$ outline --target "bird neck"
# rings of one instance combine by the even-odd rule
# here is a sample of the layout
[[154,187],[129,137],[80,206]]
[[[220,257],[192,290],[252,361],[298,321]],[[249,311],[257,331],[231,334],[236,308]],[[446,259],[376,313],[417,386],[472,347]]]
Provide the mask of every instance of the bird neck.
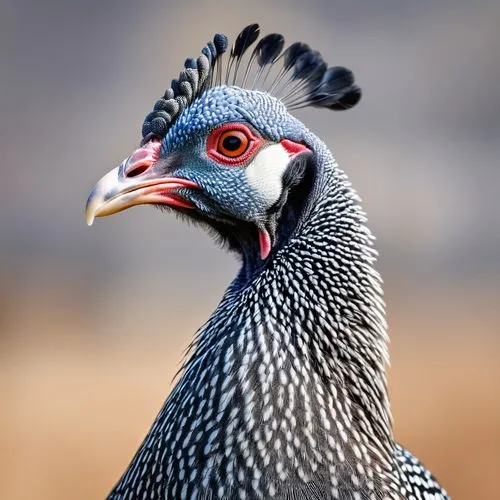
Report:
[[[222,377],[241,397],[236,399],[265,419],[266,415],[283,418],[287,411],[310,424],[311,440],[323,439],[326,444],[333,434],[352,442],[363,441],[372,451],[377,463],[391,467],[393,445],[391,415],[387,394],[385,367],[388,360],[385,314],[380,278],[374,267],[376,254],[372,247],[373,237],[365,225],[365,217],[359,205],[359,199],[326,147],[318,141],[313,159],[315,176],[311,179],[305,202],[296,205],[294,213],[285,213],[287,228],[278,235],[277,246],[272,256],[264,263],[252,258],[244,262],[241,271],[228,290],[219,307],[200,333],[194,345],[194,353],[188,365],[206,363],[220,367],[220,373],[212,373],[212,377]],[[335,431],[330,430],[330,425],[337,426]],[[215,353],[224,360],[221,364]]]
[[284,498],[292,490],[305,495],[312,484],[320,491],[333,491],[336,498],[350,498],[354,490],[367,499],[366,491],[373,491],[373,498],[396,498],[399,494],[389,491],[396,482],[394,464],[394,446],[385,377],[386,331],[379,276],[373,268],[375,257],[357,198],[326,148],[316,150],[316,175],[306,204],[302,207],[291,236],[284,241],[260,270],[249,275],[244,269],[226,292],[219,306],[197,335],[182,374],[132,463],[114,490],[117,496],[141,488],[151,488],[150,479],[155,477],[168,498],[197,498],[200,491],[221,488],[231,498],[236,498],[239,490],[258,492],[260,498],[269,498],[273,492]]
[[366,217],[359,204],[360,200],[344,173],[338,166],[326,145],[309,132],[306,141],[315,146],[310,172],[289,196],[289,200],[282,215],[276,238],[276,250],[265,264],[252,257],[243,263],[240,273],[228,291],[229,296],[247,306],[251,302],[263,315],[261,319],[268,336],[280,344],[280,349],[298,349],[300,353],[293,352],[316,374],[325,386],[336,386],[346,392],[344,396],[371,425],[382,442],[392,441],[392,422],[387,393],[385,368],[388,362],[388,340],[381,277],[374,267],[377,255],[372,245],[374,238],[366,225]]

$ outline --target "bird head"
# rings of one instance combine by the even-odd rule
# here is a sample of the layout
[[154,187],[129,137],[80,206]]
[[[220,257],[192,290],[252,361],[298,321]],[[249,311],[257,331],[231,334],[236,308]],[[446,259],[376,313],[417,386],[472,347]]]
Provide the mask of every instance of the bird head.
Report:
[[[144,122],[140,147],[98,182],[89,195],[86,211],[89,225],[95,218],[116,213],[136,205],[149,204],[170,208],[212,228],[230,248],[244,255],[265,260],[290,230],[304,206],[315,176],[315,142],[305,126],[290,113],[291,109],[308,105],[337,110],[349,108],[358,102],[361,94],[350,71],[341,67],[328,68],[319,54],[302,43],[295,43],[282,52],[284,41],[281,35],[273,34],[262,37],[251,53],[243,74],[241,63],[243,56],[259,36],[259,25],[250,25],[241,32],[232,47],[224,78],[222,74],[222,56],[227,50],[227,38],[219,33],[205,47],[197,60],[188,59],[179,77],[156,104]],[[263,83],[273,71],[275,76],[262,91]]]

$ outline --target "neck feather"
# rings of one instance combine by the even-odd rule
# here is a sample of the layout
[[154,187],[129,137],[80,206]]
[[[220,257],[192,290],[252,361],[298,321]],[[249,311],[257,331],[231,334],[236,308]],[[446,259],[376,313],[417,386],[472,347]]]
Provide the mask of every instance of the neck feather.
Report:
[[[380,278],[374,267],[376,257],[358,198],[324,145],[320,142],[315,149],[316,174],[306,204],[302,207],[293,232],[259,271],[248,272],[248,263],[227,291],[216,311],[198,333],[182,375],[129,469],[117,487],[116,492],[124,491],[157,474],[169,478],[164,485],[171,498],[181,489],[189,497],[196,497],[197,488],[225,487],[224,491],[234,492],[248,480],[254,490],[269,494],[269,487],[286,488],[291,484],[302,485],[315,484],[350,498],[351,491],[372,491],[381,497],[392,487],[394,474],[392,426],[386,387],[387,337]],[[154,453],[160,453],[164,460],[153,460]],[[190,481],[186,482],[184,469],[190,472]]]
[[376,253],[372,245],[373,237],[365,225],[365,216],[359,205],[359,198],[325,146],[320,141],[315,149],[315,174],[307,200],[295,214],[287,214],[295,230],[286,239],[279,241],[279,248],[265,266],[254,259],[247,260],[214,315],[200,332],[193,346],[193,355],[186,365],[187,370],[204,362],[214,365],[213,353],[224,354],[219,373],[210,376],[235,378],[231,383],[239,384],[244,403],[263,410],[269,402],[277,415],[286,411],[282,390],[293,380],[299,390],[294,411],[309,415],[320,428],[323,417],[313,414],[322,407],[311,400],[320,392],[320,397],[331,398],[332,415],[326,416],[337,422],[340,429],[349,427],[355,434],[361,434],[378,460],[388,466],[392,459],[392,423],[387,393],[385,369],[388,359],[385,313],[380,277],[375,269]]
[[[282,215],[288,221],[279,223],[284,230],[277,237],[278,251],[265,267],[254,259],[244,262],[240,273],[228,291],[229,300],[248,304],[247,300],[255,303],[258,310],[265,311],[265,318],[261,318],[269,330],[284,323],[292,329],[279,338],[284,347],[290,342],[298,346],[302,352],[301,360],[307,359],[326,387],[331,384],[345,388],[347,397],[358,413],[354,418],[362,417],[372,424],[370,431],[383,442],[392,444],[392,423],[387,393],[385,368],[388,363],[388,341],[381,278],[374,266],[377,254],[373,247],[373,237],[366,225],[366,217],[360,206],[358,196],[324,144],[313,136],[315,147],[313,177],[305,180],[307,195],[305,202],[289,204],[290,210]],[[302,191],[298,196],[304,196],[304,186],[298,186]],[[277,333],[270,333],[275,340]]]

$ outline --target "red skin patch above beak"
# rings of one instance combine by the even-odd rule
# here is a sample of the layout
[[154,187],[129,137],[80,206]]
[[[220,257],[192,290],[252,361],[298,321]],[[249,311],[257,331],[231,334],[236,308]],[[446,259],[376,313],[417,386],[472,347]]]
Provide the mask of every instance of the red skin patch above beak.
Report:
[[137,177],[144,173],[158,160],[161,147],[161,142],[156,140],[152,140],[136,150],[129,156],[124,169],[124,175],[128,178]]

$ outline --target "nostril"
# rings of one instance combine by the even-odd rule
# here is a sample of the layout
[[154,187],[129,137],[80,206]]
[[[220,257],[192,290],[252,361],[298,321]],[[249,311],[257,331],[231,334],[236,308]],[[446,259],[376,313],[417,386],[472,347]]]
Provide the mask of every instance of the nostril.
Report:
[[126,171],[125,175],[130,178],[138,176],[144,173],[149,167],[149,166],[150,165],[142,163],[144,164],[139,164],[134,166]]
[[161,143],[156,141],[151,140],[146,144],[133,152],[126,161],[124,168],[124,174],[126,178],[131,178],[139,176],[145,173],[151,166],[155,164],[158,159],[161,146]]

